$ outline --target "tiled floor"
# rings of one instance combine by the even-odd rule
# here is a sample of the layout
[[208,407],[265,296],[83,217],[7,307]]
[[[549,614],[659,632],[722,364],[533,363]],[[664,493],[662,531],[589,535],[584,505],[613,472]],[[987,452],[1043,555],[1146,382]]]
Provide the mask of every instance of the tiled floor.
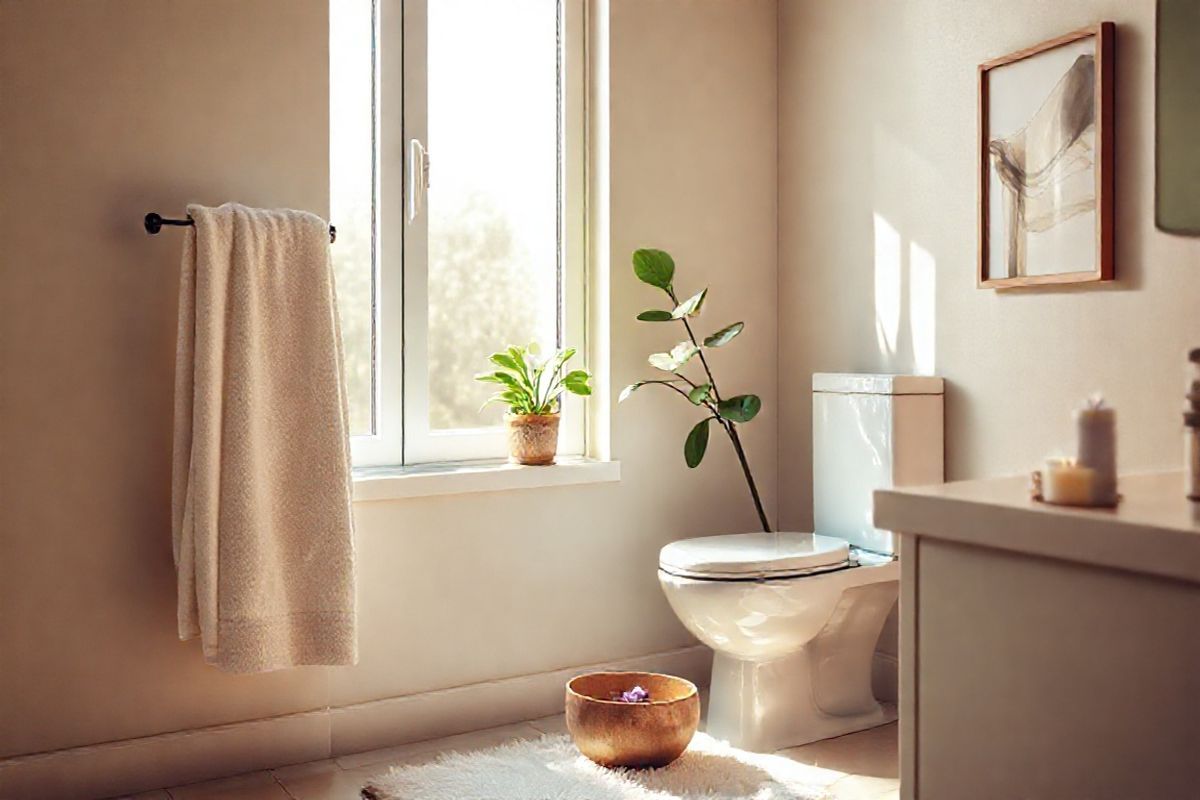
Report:
[[[371,777],[386,771],[389,765],[418,763],[435,758],[441,751],[482,749],[514,739],[539,737],[546,733],[566,732],[562,714],[552,717],[440,739],[249,774],[228,779],[166,789],[137,795],[135,800],[358,800],[360,788]],[[811,783],[827,787],[832,800],[881,800],[898,798],[896,724],[782,751],[778,754],[811,768]]]

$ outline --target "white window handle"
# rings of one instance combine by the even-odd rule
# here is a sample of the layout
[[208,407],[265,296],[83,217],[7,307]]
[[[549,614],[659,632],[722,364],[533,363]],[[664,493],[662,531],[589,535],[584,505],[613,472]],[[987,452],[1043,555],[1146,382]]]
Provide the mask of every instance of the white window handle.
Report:
[[423,206],[429,185],[430,165],[429,152],[420,141],[414,138],[409,141],[408,176],[408,203],[407,214],[408,222],[412,223]]

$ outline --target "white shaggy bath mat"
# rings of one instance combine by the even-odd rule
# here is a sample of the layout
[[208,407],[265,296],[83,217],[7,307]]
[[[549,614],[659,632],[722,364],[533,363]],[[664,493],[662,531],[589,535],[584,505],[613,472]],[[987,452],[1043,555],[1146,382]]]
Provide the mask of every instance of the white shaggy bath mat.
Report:
[[613,770],[599,767],[580,754],[567,735],[546,736],[538,740],[517,741],[486,750],[467,753],[448,753],[429,764],[393,767],[390,772],[370,780],[361,794],[370,800],[582,800],[814,800],[827,795],[804,771],[813,769],[780,756],[755,754],[737,750],[698,732],[683,757],[665,768],[653,770]]

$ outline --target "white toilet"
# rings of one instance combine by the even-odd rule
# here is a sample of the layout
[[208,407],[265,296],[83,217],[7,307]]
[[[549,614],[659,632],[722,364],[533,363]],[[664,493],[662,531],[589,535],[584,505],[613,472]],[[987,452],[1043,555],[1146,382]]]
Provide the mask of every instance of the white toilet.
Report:
[[943,381],[937,377],[889,375],[819,374],[813,375],[814,533],[738,534],[687,539],[669,544],[660,552],[659,579],[671,606],[688,630],[715,651],[706,731],[746,750],[765,752],[850,733],[892,721],[895,710],[876,701],[871,688],[872,658],[881,629],[898,595],[899,568],[892,534],[872,526],[872,492],[877,488],[938,483],[943,480]]

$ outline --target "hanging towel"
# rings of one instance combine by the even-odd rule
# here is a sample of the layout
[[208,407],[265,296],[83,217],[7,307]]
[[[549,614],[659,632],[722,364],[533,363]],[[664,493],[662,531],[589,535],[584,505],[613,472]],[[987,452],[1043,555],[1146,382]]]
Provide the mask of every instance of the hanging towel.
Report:
[[342,665],[356,662],[356,629],[348,419],[340,334],[326,220],[305,212],[260,210],[229,203],[216,208],[188,206],[194,225],[186,231],[181,277],[176,372],[173,479],[173,536],[178,585],[178,622],[180,639],[201,638],[205,660],[229,672],[256,672],[306,665]]

